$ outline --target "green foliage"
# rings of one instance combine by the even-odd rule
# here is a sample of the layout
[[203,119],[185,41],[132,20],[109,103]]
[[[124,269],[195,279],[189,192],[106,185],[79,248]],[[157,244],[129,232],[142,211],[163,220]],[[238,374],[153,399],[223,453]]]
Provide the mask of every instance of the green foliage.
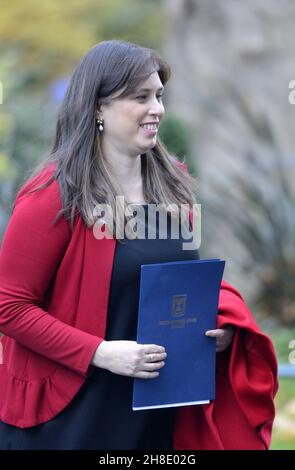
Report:
[[2,110],[0,107],[0,145],[3,146],[8,136],[8,135],[13,123],[13,119],[11,115],[11,114],[8,113],[3,111],[3,107]]
[[[288,405],[294,401],[295,393],[295,377],[290,378],[279,378],[279,389],[275,398],[276,412],[277,417],[275,422],[271,446],[271,450],[289,449],[295,450],[295,442],[294,440],[295,426],[294,418],[288,410]],[[274,328],[270,331],[264,331],[273,341],[277,357],[279,364],[288,364],[290,351],[289,345],[291,340],[295,339],[295,329],[285,328],[280,327],[278,328]],[[279,423],[282,417],[290,421],[294,426],[291,425],[289,428],[283,428]]]
[[74,0],[70,2],[62,2],[58,0],[19,0],[2,0],[1,4],[0,27],[0,38],[5,47],[15,53],[17,59],[16,68],[21,76],[34,85],[50,81],[58,74],[63,74],[72,69],[84,54],[96,43],[111,38],[124,39],[152,47],[156,47],[164,33],[163,16],[161,8],[161,2],[130,0]]
[[290,424],[288,428],[282,429],[280,425],[275,425],[274,427],[272,440],[271,445],[271,450],[295,450],[295,442],[294,438],[295,432],[295,428],[294,417],[288,413],[288,404],[294,401],[295,393],[295,379],[293,378],[289,379],[285,378],[280,380],[279,389],[275,400],[276,404],[276,413],[279,418],[283,417],[288,420]]
[[[289,363],[289,357],[291,350],[289,346],[291,341],[295,339],[295,329],[285,328],[278,328],[275,330],[270,332],[266,332],[270,337],[273,341],[277,357],[279,363]],[[294,382],[295,384],[295,379]]]
[[172,114],[167,114],[163,119],[160,127],[159,134],[161,139],[171,154],[175,155],[180,158],[184,158],[189,167],[189,170],[193,170],[191,159],[191,139],[190,132],[188,128],[184,122],[178,117]]
[[[279,388],[275,398],[276,416],[273,432],[271,445],[271,449],[274,450],[286,449],[295,450],[295,420],[294,411],[292,413],[291,408],[294,410],[295,388],[295,377],[279,377]],[[260,319],[259,325],[263,332],[269,336],[273,342],[277,358],[279,364],[289,364],[289,356],[292,350],[289,346],[291,341],[295,339],[295,328],[290,328],[278,326],[277,322],[264,319]]]
[[0,182],[9,177],[10,178],[16,177],[16,170],[15,166],[12,165],[12,163],[9,158],[9,155],[5,153],[0,151]]
[[280,411],[290,400],[294,399],[295,395],[295,379],[293,378],[281,378],[279,382],[279,389],[276,398],[276,403],[277,411]]
[[274,431],[271,444],[270,450],[295,450],[295,444],[294,437],[290,437],[288,438],[285,436],[280,435],[278,432]]
[[[56,78],[69,75],[85,53],[98,42],[112,38],[126,40],[157,49],[165,30],[160,2],[153,0],[89,0],[65,2],[58,0],[1,0],[0,29],[0,79],[3,89],[3,103],[0,110],[0,172],[2,180],[6,179],[6,187],[11,188],[14,193],[33,165],[48,151],[56,120],[56,107],[52,102],[46,91]],[[2,208],[7,205],[7,198],[11,198],[11,192],[3,190],[0,194],[0,204]]]

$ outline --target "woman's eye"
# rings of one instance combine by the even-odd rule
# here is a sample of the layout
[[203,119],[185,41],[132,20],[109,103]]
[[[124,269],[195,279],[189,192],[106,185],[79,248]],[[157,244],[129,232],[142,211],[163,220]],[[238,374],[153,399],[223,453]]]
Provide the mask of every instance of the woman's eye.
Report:
[[[148,97],[144,95],[140,95],[142,96],[137,96],[136,99],[143,100],[144,100]],[[161,100],[163,96],[163,94],[159,95],[157,97],[158,100]]]

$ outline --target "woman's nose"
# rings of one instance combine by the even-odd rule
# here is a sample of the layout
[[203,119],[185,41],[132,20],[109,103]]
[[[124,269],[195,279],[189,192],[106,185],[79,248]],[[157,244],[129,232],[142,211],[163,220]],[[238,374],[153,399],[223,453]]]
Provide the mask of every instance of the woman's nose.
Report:
[[150,114],[156,115],[160,115],[161,116],[164,114],[165,110],[164,106],[162,102],[157,99],[159,98],[155,98],[152,102],[150,108]]

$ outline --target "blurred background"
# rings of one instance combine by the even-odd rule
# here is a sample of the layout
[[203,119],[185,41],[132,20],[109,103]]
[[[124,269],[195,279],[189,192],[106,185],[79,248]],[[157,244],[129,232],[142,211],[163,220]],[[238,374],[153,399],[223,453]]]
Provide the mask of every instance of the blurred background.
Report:
[[51,146],[57,113],[71,73],[81,58],[95,43],[108,39],[123,39],[157,49],[171,65],[173,74],[165,93],[166,116],[161,126],[161,136],[170,151],[186,160],[192,173],[197,176],[199,201],[202,205],[202,233],[201,258],[217,257],[226,259],[225,278],[240,290],[262,329],[273,338],[280,366],[280,389],[276,399],[277,412],[271,449],[295,449],[295,100],[291,81],[295,79],[294,37],[295,17],[295,0],[250,0],[246,2],[211,0],[70,0],[0,0],[0,242],[4,234],[15,195],[31,168],[42,159]]

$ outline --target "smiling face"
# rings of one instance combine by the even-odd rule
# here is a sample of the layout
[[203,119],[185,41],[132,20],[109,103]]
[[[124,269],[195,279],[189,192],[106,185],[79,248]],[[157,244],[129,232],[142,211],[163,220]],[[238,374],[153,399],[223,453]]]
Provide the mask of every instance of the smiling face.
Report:
[[148,79],[141,83],[137,90],[132,95],[121,98],[116,98],[108,104],[101,105],[99,115],[104,121],[104,129],[101,135],[103,148],[106,152],[109,151],[121,152],[133,156],[137,156],[144,153],[148,150],[153,148],[156,144],[159,123],[163,116],[165,111],[162,102],[163,86],[161,81],[157,72],[153,72]]

